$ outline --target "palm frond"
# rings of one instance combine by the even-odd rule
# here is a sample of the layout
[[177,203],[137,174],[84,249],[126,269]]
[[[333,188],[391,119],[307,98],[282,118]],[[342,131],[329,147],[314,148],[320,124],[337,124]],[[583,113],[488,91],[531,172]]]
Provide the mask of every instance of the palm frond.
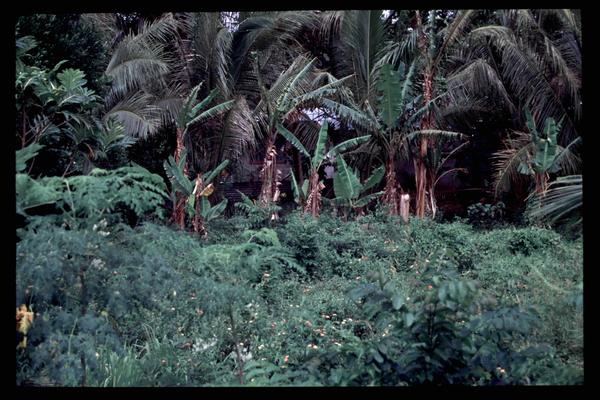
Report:
[[543,221],[552,224],[556,223],[566,216],[582,208],[583,198],[582,175],[571,175],[562,177],[551,183],[548,190],[543,193],[536,193],[530,200],[527,206],[526,215],[533,220]]
[[124,40],[119,45],[115,50],[105,72],[107,76],[111,77],[113,85],[121,86],[127,90],[134,90],[143,87],[149,82],[155,82],[164,83],[164,75],[168,72],[171,59],[161,45],[154,45],[142,46],[136,45]]
[[582,161],[578,154],[579,153],[579,149],[582,145],[582,138],[578,137],[570,143],[564,148],[559,146],[558,151],[554,160],[554,164],[564,173],[570,175],[579,172],[581,169],[581,165]]
[[366,131],[376,131],[379,127],[376,119],[371,118],[361,111],[330,99],[322,99],[321,104],[342,120],[355,128],[363,129]]
[[[482,39],[485,46],[490,43],[499,51],[501,58],[500,72],[506,84],[510,89],[514,97],[520,99],[523,106],[530,106],[537,120],[545,120],[552,117],[558,120],[565,118],[565,128],[562,134],[562,140],[570,140],[577,136],[576,123],[572,114],[568,111],[548,74],[543,59],[546,56],[538,54],[530,47],[525,46],[516,36],[510,28],[501,26],[485,26],[473,30],[470,34],[475,39]],[[561,77],[560,81],[568,87],[570,78]]]
[[528,178],[519,172],[519,168],[522,163],[526,162],[532,150],[532,144],[529,134],[521,132],[517,132],[517,137],[514,139],[509,139],[505,140],[505,148],[496,152],[492,157],[495,174],[494,184],[496,196],[509,191],[512,184]]
[[218,139],[219,143],[218,147],[214,147],[213,151],[219,158],[224,157],[234,160],[238,160],[245,154],[249,153],[255,149],[256,143],[256,137],[254,133],[254,126],[252,122],[252,115],[244,96],[237,96],[231,109],[227,114],[221,131]]
[[120,122],[123,126],[127,135],[144,138],[151,134],[155,133],[161,123],[161,109],[153,105],[152,106],[153,98],[144,92],[138,92],[125,98],[113,106],[106,113],[102,120],[106,121],[112,118]]

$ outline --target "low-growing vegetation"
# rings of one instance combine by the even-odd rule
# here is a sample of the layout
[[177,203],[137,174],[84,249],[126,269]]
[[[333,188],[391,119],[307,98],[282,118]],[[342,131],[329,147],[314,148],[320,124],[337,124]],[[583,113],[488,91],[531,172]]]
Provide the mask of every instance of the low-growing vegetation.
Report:
[[17,302],[31,305],[36,317],[25,348],[19,354],[18,382],[33,384],[110,386],[283,385],[408,385],[424,383],[491,384],[574,384],[583,382],[582,291],[582,244],[545,229],[516,227],[481,232],[462,222],[443,224],[415,219],[404,225],[394,217],[372,215],[351,222],[324,215],[317,221],[294,212],[271,227],[252,227],[242,215],[209,227],[212,236],[206,241],[151,222],[133,228],[122,223],[72,227],[56,225],[46,217],[35,217],[19,234],[17,261]]

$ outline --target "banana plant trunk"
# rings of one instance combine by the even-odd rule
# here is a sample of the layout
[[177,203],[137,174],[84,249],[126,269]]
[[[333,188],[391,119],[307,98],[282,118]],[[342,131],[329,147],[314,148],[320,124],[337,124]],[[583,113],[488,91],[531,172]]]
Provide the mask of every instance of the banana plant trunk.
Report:
[[395,167],[395,157],[393,153],[390,153],[386,165],[386,184],[384,189],[384,193],[382,198],[382,202],[390,207],[389,211],[391,215],[399,215],[400,211],[400,195],[398,191],[398,187],[397,183]]
[[313,169],[309,178],[309,193],[306,204],[304,210],[306,214],[310,212],[313,218],[318,218],[321,207],[322,196],[321,193],[325,186],[319,179],[319,175],[317,170]]
[[429,183],[429,191],[428,189],[429,197],[429,205],[431,212],[431,217],[434,218],[436,217],[437,209],[437,203],[435,197],[434,187],[433,182],[433,178],[432,180],[430,176]]
[[[415,165],[416,193],[416,201],[415,212],[417,217],[422,218],[425,216],[427,189],[427,169],[426,160],[429,144],[429,139],[426,137],[422,137],[420,144],[418,156]],[[424,81],[424,103],[427,105],[431,101],[433,93],[433,74],[429,67],[425,70]],[[422,120],[421,129],[429,129],[431,126],[431,114],[427,111]]]
[[[276,168],[276,164],[277,152],[275,146],[275,139],[276,135],[272,132],[267,143],[267,149],[263,164],[261,171],[261,192],[259,200],[259,204],[263,207],[268,207],[279,199],[279,184],[280,186],[279,177],[279,172]],[[278,219],[277,213],[273,213],[271,217],[273,220]]]
[[[183,193],[176,192],[175,203],[173,208],[172,219],[181,229],[185,229],[185,207],[186,199]],[[184,129],[180,128],[177,128],[176,139],[176,148],[174,157],[176,162],[178,164],[185,149],[184,138]],[[188,176],[188,168],[187,163],[184,167],[184,175]]]
[[202,179],[201,174],[198,174],[196,181],[194,192],[195,198],[195,210],[194,217],[192,223],[194,232],[199,234],[203,236],[207,235],[202,214],[202,193],[204,186]]

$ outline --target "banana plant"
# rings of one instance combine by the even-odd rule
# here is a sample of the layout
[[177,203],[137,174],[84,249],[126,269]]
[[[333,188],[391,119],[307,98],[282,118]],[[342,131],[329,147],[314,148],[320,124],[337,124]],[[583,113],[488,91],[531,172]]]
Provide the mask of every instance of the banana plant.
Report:
[[[179,164],[182,154],[186,151],[185,144],[185,136],[190,126],[221,114],[231,109],[234,103],[234,99],[219,104],[203,111],[218,94],[216,89],[210,92],[208,96],[199,102],[197,100],[197,96],[202,84],[202,83],[193,88],[189,95],[183,102],[182,106],[175,115],[176,131],[176,146],[174,162]],[[184,197],[178,197],[174,203],[173,218],[180,227],[183,228],[185,216],[184,212],[186,200]],[[185,177],[188,173],[188,168],[185,162],[182,165],[182,172]]]
[[580,136],[564,147],[556,143],[562,127],[562,121],[557,122],[552,118],[546,118],[543,131],[539,132],[531,113],[527,108],[525,111],[527,132],[516,132],[516,138],[509,138],[504,141],[506,148],[497,152],[494,157],[496,174],[495,184],[496,188],[496,196],[511,189],[512,184],[518,181],[522,176],[532,177],[536,186],[533,193],[542,194],[547,191],[550,178],[550,174],[562,173],[573,174],[579,169],[580,159],[574,150],[583,143]]
[[339,206],[344,206],[350,209],[358,210],[366,206],[372,201],[376,199],[384,193],[384,191],[368,194],[368,191],[379,184],[385,174],[385,167],[381,166],[374,170],[370,177],[363,183],[360,182],[357,172],[350,169],[341,155],[337,157],[337,170],[333,181],[335,197],[332,202]]
[[176,161],[173,156],[169,156],[169,159],[164,161],[164,168],[168,177],[172,184],[171,198],[174,203],[179,198],[185,198],[184,206],[188,215],[192,220],[193,231],[205,236],[207,232],[204,223],[209,221],[221,215],[227,205],[227,199],[225,199],[213,207],[207,199],[214,191],[213,180],[229,165],[229,160],[224,161],[212,171],[203,175],[198,174],[195,180],[190,180],[185,173],[186,154],[185,150],[181,155],[180,161]]
[[547,189],[548,185],[549,173],[554,173],[561,169],[555,162],[558,151],[557,138],[561,128],[561,120],[557,124],[553,118],[546,118],[543,132],[538,132],[536,125],[530,110],[525,111],[526,117],[526,125],[531,135],[533,155],[528,161],[522,161],[519,166],[519,173],[527,175],[533,175],[535,180],[536,188],[535,193],[544,193]]
[[304,206],[304,211],[311,214],[314,218],[318,217],[321,206],[321,191],[325,186],[319,178],[318,172],[324,161],[337,155],[349,149],[364,143],[370,139],[370,135],[362,136],[350,139],[332,147],[329,151],[325,151],[328,138],[328,122],[324,121],[319,131],[318,138],[314,153],[312,156],[310,154],[295,135],[284,127],[280,122],[275,126],[280,134],[310,160],[310,172],[308,180],[306,180],[299,186],[292,171],[292,184],[295,198],[299,204]]
[[[317,58],[310,59],[300,54],[268,89],[263,81],[259,66],[258,57],[254,61],[254,69],[261,95],[261,98],[254,111],[258,130],[263,132],[266,145],[266,150],[261,171],[261,193],[258,202],[265,207],[278,200],[279,194],[280,175],[276,167],[277,152],[275,146],[277,134],[282,132],[283,123],[295,120],[305,107],[313,107],[317,105],[337,111],[341,119],[347,119],[347,114],[339,113],[341,109],[348,111],[346,107],[329,98],[343,90],[343,84],[353,76],[348,76],[338,79],[329,74],[324,73],[315,66]],[[296,144],[292,143],[296,146],[300,142],[296,139]]]

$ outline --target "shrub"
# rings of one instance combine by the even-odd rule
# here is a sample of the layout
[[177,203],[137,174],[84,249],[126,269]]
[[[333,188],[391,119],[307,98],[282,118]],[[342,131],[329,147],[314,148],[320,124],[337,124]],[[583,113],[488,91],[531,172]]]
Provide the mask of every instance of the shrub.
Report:
[[467,217],[470,224],[479,229],[489,229],[501,226],[503,224],[503,220],[505,209],[505,204],[499,201],[496,205],[477,203],[468,207],[467,212]]

